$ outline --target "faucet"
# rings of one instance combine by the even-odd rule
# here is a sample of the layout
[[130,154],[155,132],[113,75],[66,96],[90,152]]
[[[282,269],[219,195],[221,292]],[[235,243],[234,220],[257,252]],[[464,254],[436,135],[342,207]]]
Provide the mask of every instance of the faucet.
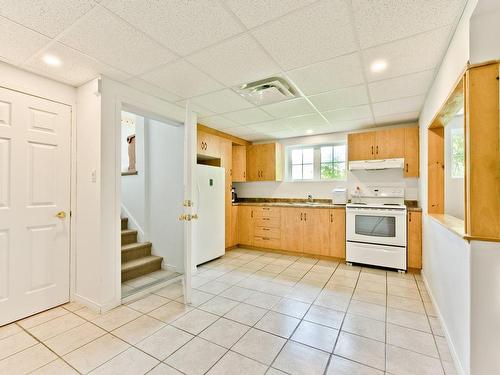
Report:
[[313,196],[310,194],[308,194],[307,199],[309,203],[313,203]]

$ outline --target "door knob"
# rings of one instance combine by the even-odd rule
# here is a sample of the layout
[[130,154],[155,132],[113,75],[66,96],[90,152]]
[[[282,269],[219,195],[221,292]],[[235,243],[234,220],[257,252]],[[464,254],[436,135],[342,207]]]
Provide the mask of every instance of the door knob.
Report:
[[66,212],[62,211],[58,212],[55,216],[58,218],[63,219],[66,217]]

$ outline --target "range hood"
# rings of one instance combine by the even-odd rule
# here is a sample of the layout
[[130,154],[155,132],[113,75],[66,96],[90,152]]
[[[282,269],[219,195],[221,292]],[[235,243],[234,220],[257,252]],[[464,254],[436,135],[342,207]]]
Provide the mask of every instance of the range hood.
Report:
[[349,170],[353,171],[354,170],[373,170],[396,169],[404,169],[404,158],[395,158],[393,159],[367,160],[355,161],[349,161]]

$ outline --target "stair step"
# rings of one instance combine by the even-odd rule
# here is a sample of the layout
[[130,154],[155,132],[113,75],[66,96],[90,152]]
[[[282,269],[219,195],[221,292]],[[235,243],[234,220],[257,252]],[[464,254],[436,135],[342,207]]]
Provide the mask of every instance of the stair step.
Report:
[[128,228],[128,218],[124,217],[122,218],[121,219],[121,230],[124,230]]
[[156,271],[161,269],[162,257],[150,255],[150,256],[140,258],[129,261],[122,263],[121,274],[121,278],[122,282],[148,274]]
[[151,254],[152,242],[144,242],[142,243],[133,243],[121,246],[121,261],[122,263],[143,257],[150,256]]
[[135,243],[137,242],[137,230],[133,229],[126,229],[121,231],[121,244],[124,245]]

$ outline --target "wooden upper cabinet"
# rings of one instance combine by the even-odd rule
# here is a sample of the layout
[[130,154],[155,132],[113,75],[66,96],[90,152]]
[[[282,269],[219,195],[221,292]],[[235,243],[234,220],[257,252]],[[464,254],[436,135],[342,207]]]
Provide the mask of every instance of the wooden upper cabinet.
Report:
[[403,158],[405,149],[405,128],[397,128],[395,129],[383,130],[375,132],[375,152],[374,159],[380,159]]
[[308,254],[323,255],[328,256],[330,251],[329,220],[329,210],[325,209],[302,209],[303,213],[303,252]]
[[232,148],[232,180],[234,182],[244,182],[247,180],[246,173],[246,156],[247,152],[246,150],[247,146],[233,145]]
[[408,267],[413,268],[422,269],[422,213],[418,211],[409,211],[408,214],[407,230],[408,232]]
[[281,245],[282,249],[289,251],[301,252],[303,251],[304,209],[298,208],[281,208]]
[[419,127],[409,127],[405,129],[405,139],[404,154],[405,162],[404,177],[419,177]]
[[270,143],[268,144],[261,144],[251,145],[247,147],[246,160],[246,165],[247,181],[281,181],[283,172],[281,144],[276,143]]
[[346,253],[346,220],[345,209],[330,209],[329,212],[330,246],[330,250],[328,255],[334,257],[338,258],[345,259]]
[[375,148],[375,132],[366,132],[362,133],[356,133],[348,134],[348,161],[361,160],[369,160],[374,158]]
[[220,142],[221,138],[211,134],[201,131],[197,131],[197,154],[216,158],[220,158]]

